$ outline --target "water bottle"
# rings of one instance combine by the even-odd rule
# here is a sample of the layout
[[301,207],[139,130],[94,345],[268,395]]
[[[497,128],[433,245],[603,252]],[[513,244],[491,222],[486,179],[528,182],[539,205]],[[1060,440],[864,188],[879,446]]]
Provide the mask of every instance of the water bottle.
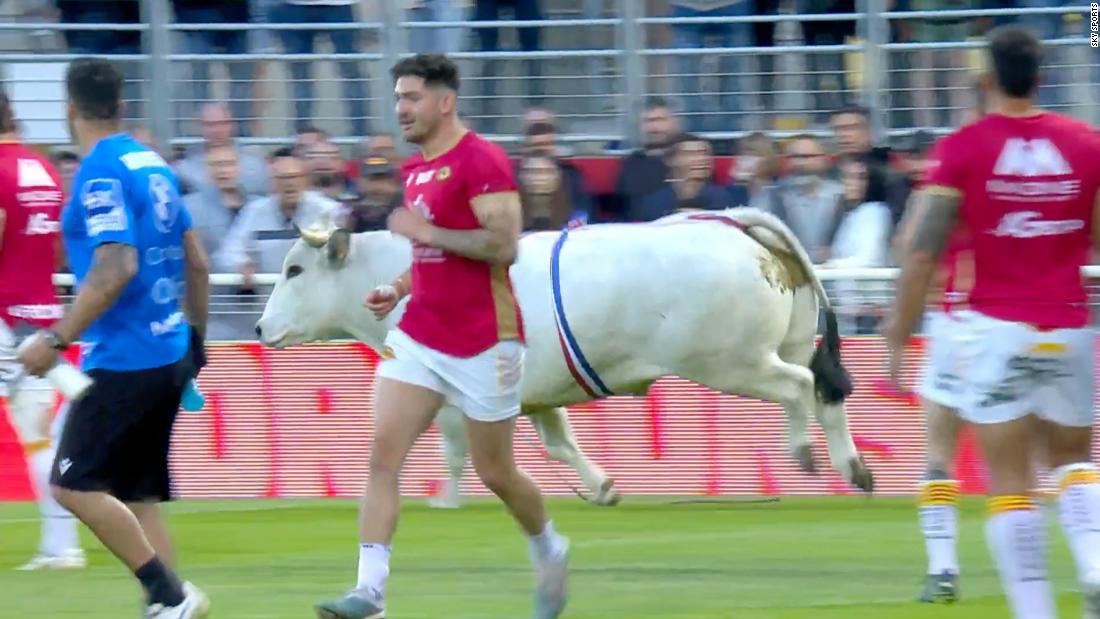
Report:
[[188,381],[182,396],[181,403],[183,410],[189,412],[197,412],[202,410],[205,405],[205,398],[198,386],[195,378],[191,377]]
[[[93,380],[80,370],[63,359],[59,359],[52,368],[45,373],[45,377],[68,401],[74,401],[82,397],[93,384]],[[18,348],[16,353],[20,353],[33,344],[41,336],[36,334],[24,339]]]

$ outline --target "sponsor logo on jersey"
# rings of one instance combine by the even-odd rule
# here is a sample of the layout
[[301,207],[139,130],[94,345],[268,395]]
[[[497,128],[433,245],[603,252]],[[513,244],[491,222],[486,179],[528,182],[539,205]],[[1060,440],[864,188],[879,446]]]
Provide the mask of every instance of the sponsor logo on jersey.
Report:
[[153,167],[164,168],[168,167],[167,162],[158,154],[152,151],[138,151],[122,155],[120,159],[125,166],[132,171]]
[[1041,213],[1034,211],[1020,211],[1005,214],[995,229],[990,232],[994,235],[1002,237],[1031,238],[1045,236],[1054,236],[1068,234],[1083,229],[1085,225],[1084,221],[1079,219],[1057,220],[1040,220]]
[[86,225],[88,235],[93,237],[108,232],[118,232],[127,230],[129,225],[121,183],[117,178],[97,178],[86,181],[83,185],[80,192],[80,200],[86,212]]
[[19,159],[17,166],[17,181],[18,187],[24,188],[37,187],[57,187],[56,183],[40,161],[36,159]]
[[25,229],[24,234],[28,236],[41,235],[48,235],[60,232],[60,224],[58,221],[51,219],[47,213],[37,212],[28,217]]
[[1073,174],[1072,170],[1060,152],[1050,140],[1041,138],[1031,140],[1020,138],[1011,138],[1006,141],[995,165],[993,173],[997,176],[1020,176],[1024,177],[1045,176],[1063,176]]
[[451,168],[448,166],[444,166],[440,168],[436,176],[437,180],[441,182],[448,180],[451,176]]
[[181,202],[174,184],[167,178],[160,174],[150,174],[149,179],[149,192],[154,214],[154,225],[159,232],[166,234],[171,232],[181,210]]

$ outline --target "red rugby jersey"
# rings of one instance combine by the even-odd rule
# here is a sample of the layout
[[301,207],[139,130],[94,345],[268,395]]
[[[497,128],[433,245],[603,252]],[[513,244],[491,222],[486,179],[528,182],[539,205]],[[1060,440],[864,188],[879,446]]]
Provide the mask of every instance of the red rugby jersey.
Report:
[[1026,323],[1042,328],[1080,328],[1088,323],[1087,295],[1080,269],[1088,263],[1091,247],[1091,220],[1100,187],[1100,138],[1088,124],[1054,113],[1041,112],[1025,118],[991,114],[945,138],[929,175],[929,192],[946,191],[961,195],[960,221],[970,231],[974,260],[974,283],[969,304],[976,311],[995,318]]
[[[453,254],[435,247],[414,243],[410,299],[398,327],[419,343],[452,356],[471,357],[502,341],[523,339],[522,320],[506,266],[499,266]],[[472,207],[472,201],[480,195],[518,191],[510,161],[503,149],[471,131],[466,133],[452,150],[426,161],[419,152],[403,164],[405,206],[422,214],[436,226],[454,230],[473,230],[480,227]]]
[[0,143],[0,209],[5,216],[0,254],[0,319],[11,325],[21,320],[38,326],[47,326],[61,318],[63,309],[58,300],[52,281],[60,229],[59,220],[63,199],[59,175],[47,159],[18,143]]

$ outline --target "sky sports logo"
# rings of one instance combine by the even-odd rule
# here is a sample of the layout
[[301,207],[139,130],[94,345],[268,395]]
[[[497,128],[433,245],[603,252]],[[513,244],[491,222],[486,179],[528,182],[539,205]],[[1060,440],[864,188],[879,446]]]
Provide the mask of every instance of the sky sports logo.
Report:
[[1100,47],[1100,24],[1097,22],[1100,21],[1100,3],[1094,2],[1090,4],[1090,44],[1092,48],[1096,48]]

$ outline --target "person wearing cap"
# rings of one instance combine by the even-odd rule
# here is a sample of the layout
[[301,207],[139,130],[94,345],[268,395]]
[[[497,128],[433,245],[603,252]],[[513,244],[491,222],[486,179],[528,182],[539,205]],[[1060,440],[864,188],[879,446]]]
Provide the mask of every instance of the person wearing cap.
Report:
[[402,203],[401,184],[394,166],[386,157],[369,157],[363,162],[358,183],[360,198],[354,205],[348,216],[348,227],[354,232],[360,232],[386,229],[386,221],[390,212]]

